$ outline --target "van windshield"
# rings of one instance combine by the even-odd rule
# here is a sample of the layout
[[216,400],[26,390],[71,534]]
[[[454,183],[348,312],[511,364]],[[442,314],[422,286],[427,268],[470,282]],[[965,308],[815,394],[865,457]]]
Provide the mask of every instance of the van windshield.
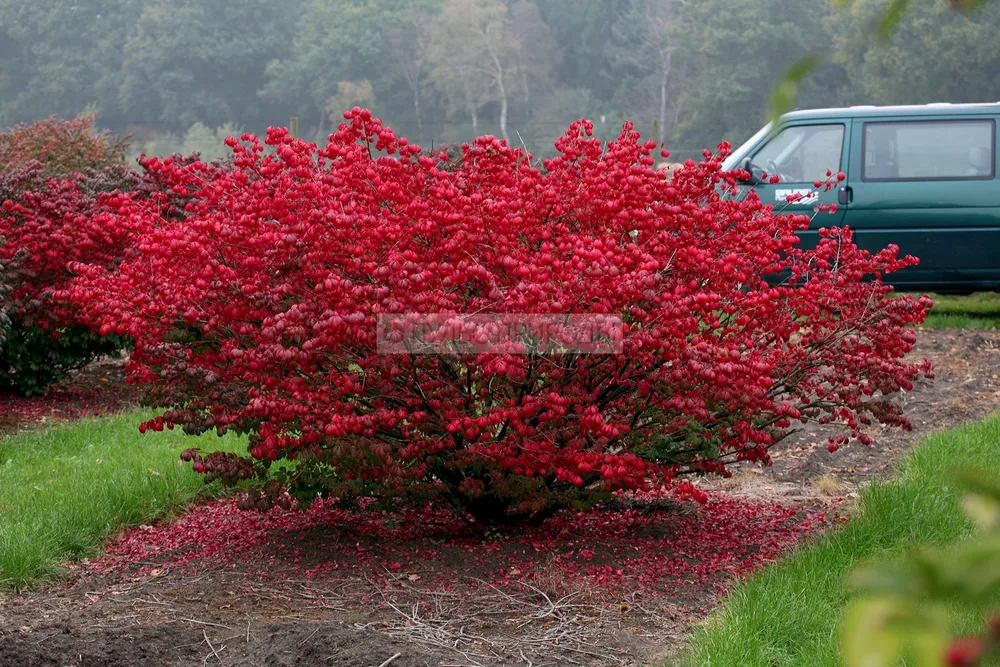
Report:
[[737,167],[739,163],[758,142],[767,135],[773,124],[768,123],[729,155],[723,163],[722,167],[723,171],[731,171]]

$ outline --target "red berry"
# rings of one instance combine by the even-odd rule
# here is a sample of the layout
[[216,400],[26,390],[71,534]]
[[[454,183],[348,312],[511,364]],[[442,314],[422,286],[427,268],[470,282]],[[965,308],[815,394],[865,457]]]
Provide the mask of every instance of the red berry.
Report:
[[983,641],[978,638],[967,637],[954,640],[946,650],[944,658],[946,664],[950,667],[973,667],[978,664],[983,655],[985,646]]

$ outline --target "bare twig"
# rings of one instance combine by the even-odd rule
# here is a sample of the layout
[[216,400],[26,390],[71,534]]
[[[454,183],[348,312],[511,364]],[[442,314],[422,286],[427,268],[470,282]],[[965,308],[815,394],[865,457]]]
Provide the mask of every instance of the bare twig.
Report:
[[402,654],[398,652],[380,664],[379,667],[387,667],[391,663],[402,655]]
[[610,622],[620,620],[617,614],[613,618],[599,606],[574,602],[584,591],[575,591],[559,598],[532,584],[518,582],[524,592],[503,590],[485,581],[473,579],[485,587],[482,594],[472,596],[418,590],[403,583],[404,591],[384,589],[369,579],[369,584],[381,595],[385,608],[393,611],[401,618],[401,622],[383,621],[355,625],[360,629],[375,629],[397,639],[455,652],[471,665],[497,661],[508,663],[515,662],[533,667],[554,664],[580,665],[593,658],[599,658],[612,664],[626,664],[624,657],[604,648],[597,633]]
[[203,664],[207,664],[209,658],[213,656],[218,660],[220,664],[224,664],[221,658],[218,654],[218,650],[222,650],[226,647],[224,645],[219,648],[221,649],[216,649],[211,642],[207,635],[207,631],[203,629],[203,634],[205,642],[206,642],[211,650],[211,653],[203,659]]
[[320,628],[316,628],[313,632],[298,643],[298,646],[301,646],[318,633],[319,629]]

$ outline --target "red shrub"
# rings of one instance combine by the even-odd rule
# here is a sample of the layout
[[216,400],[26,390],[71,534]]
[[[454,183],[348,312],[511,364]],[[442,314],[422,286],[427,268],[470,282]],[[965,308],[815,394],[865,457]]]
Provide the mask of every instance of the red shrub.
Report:
[[121,259],[132,233],[124,228],[109,226],[102,214],[104,193],[135,188],[141,178],[123,162],[127,139],[92,131],[93,116],[69,121],[48,120],[18,126],[0,134],[0,269],[3,275],[3,307],[5,343],[0,348],[0,390],[14,389],[25,394],[39,394],[71,369],[84,365],[96,356],[118,349],[121,340],[100,338],[79,324],[74,307],[53,301],[52,296],[70,277],[68,263],[82,261],[111,268]]
[[[39,394],[68,371],[86,364],[98,355],[117,351],[125,342],[118,337],[101,337],[81,326],[75,306],[52,298],[72,278],[68,265],[82,262],[112,270],[125,256],[140,229],[131,225],[132,217],[106,215],[124,202],[115,193],[121,191],[133,192],[129,201],[152,196],[171,203],[180,212],[187,200],[165,189],[154,174],[136,172],[123,161],[128,139],[92,131],[92,116],[70,121],[49,120],[19,126],[0,135],[0,296],[0,332],[7,340],[0,350],[0,390],[15,389],[21,393]],[[178,157],[192,163],[195,157]]]
[[[162,200],[119,204],[120,226],[151,229],[116,273],[99,266],[75,267],[82,276],[66,293],[103,333],[129,334],[137,342],[129,370],[134,381],[148,384],[154,404],[172,409],[141,428],[183,425],[187,432],[234,429],[251,433],[250,458],[186,453],[209,479],[251,477],[281,458],[298,461],[292,472],[277,475],[298,497],[428,497],[461,506],[482,521],[549,510],[617,489],[645,487],[689,470],[721,472],[730,460],[767,460],[768,450],[798,420],[838,421],[855,437],[871,421],[908,426],[889,394],[911,386],[921,369],[902,360],[915,340],[909,324],[923,320],[929,300],[890,299],[879,277],[914,261],[889,248],[873,256],[855,247],[847,230],[825,230],[816,249],[800,251],[796,234],[810,222],[805,216],[778,216],[759,200],[724,197],[735,181],[710,154],[668,179],[653,169],[652,142],[642,143],[629,124],[605,149],[581,120],[556,145],[562,154],[537,171],[523,153],[492,137],[478,138],[447,170],[357,108],[323,149],[292,138],[283,128],[269,131],[265,147],[252,135],[230,141],[236,160],[229,170],[163,160],[147,167],[187,201],[185,222],[167,221]],[[619,319],[620,354],[488,348],[461,354],[385,354],[379,347],[379,315],[601,314]],[[790,270],[794,285],[770,286],[762,278]],[[393,330],[383,342],[397,342],[414,330]]]
[[30,124],[21,124],[0,134],[0,175],[22,169],[31,162],[40,162],[45,177],[61,177],[91,169],[99,169],[118,164],[124,164],[128,142],[126,138],[114,136],[107,132],[92,133],[94,116],[87,116],[68,121],[63,121],[51,118]]
[[112,269],[124,257],[127,249],[134,241],[136,231],[129,216],[108,216],[110,210],[119,211],[120,202],[129,200],[117,192],[103,193],[99,185],[81,174],[73,178],[49,179],[40,190],[23,192],[17,200],[9,199],[0,203],[0,237],[5,241],[0,247],[0,262],[6,262],[20,255],[17,278],[12,294],[18,315],[30,323],[48,328],[77,324],[74,305],[51,301],[52,293],[65,287],[65,283],[73,277],[68,266],[80,262]]
[[135,189],[142,179],[123,162],[127,140],[105,132],[94,134],[92,130],[93,115],[70,121],[50,119],[17,126],[0,134],[0,262],[9,263],[14,256],[25,257],[17,268],[18,281],[13,290],[17,313],[57,326],[68,321],[59,307],[40,301],[69,278],[68,263],[79,262],[111,266],[122,258],[126,240],[131,234],[123,228],[113,228],[101,213],[104,208],[101,193]]
[[14,389],[23,394],[41,394],[50,385],[65,376],[67,371],[84,366],[96,357],[119,350],[124,342],[117,337],[100,337],[84,326],[74,305],[54,299],[55,292],[64,289],[73,276],[68,267],[79,261],[113,270],[133,244],[137,230],[129,226],[130,218],[107,215],[109,210],[118,210],[121,197],[112,188],[138,183],[139,178],[122,165],[69,178],[50,178],[37,189],[20,192],[17,198],[0,201],[0,264],[6,284],[4,295],[11,320],[4,345],[0,346],[0,390]]

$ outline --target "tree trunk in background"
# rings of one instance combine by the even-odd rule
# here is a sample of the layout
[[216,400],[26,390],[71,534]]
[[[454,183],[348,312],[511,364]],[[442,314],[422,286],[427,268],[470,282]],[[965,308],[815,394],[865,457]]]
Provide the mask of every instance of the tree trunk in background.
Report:
[[325,132],[326,134],[326,125],[328,113],[325,109],[321,111],[318,126],[316,132],[316,136],[317,140],[322,141],[326,139]]
[[507,131],[508,101],[503,80],[504,74],[504,70],[499,58],[495,53],[493,57],[496,73],[496,81],[501,103],[500,125],[502,138],[510,145],[510,141]]
[[663,67],[661,72],[660,91],[660,103],[658,133],[656,140],[658,144],[662,144],[664,140],[666,124],[668,83],[671,71],[671,67],[672,49],[668,49],[665,54],[661,54],[661,59],[663,63]]
[[420,105],[419,87],[414,87],[414,105],[416,120],[421,142],[424,138],[424,134],[421,114]]
[[478,136],[478,110],[471,91],[469,83],[467,79],[463,79],[467,102],[467,107],[471,117],[473,128],[473,134]]

